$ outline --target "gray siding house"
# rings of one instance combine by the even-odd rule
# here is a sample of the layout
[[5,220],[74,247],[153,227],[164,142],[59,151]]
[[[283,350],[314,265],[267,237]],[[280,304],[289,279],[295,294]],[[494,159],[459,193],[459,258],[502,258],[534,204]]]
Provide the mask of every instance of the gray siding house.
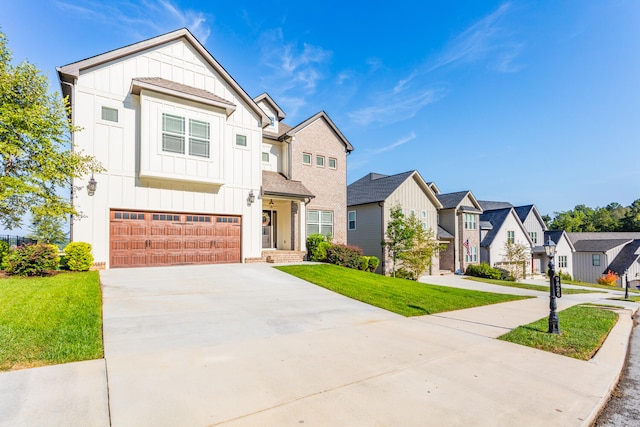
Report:
[[[392,263],[381,243],[384,239],[391,208],[397,205],[401,206],[405,215],[415,215],[422,221],[424,229],[431,229],[434,233],[438,233],[437,212],[442,206],[429,184],[428,185],[416,170],[413,170],[394,175],[371,173],[354,182],[347,187],[347,240],[349,244],[362,248],[365,255],[378,257],[381,261],[377,271],[383,274],[389,274],[393,267]],[[432,271],[439,271],[438,257],[434,257]]]

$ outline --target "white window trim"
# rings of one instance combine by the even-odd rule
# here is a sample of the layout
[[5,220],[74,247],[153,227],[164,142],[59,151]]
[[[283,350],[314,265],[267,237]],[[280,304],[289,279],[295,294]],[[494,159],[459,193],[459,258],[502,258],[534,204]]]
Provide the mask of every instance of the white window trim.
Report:
[[[233,134],[233,138],[232,142],[234,148],[245,150],[249,150],[250,149],[249,144],[250,146],[249,135],[246,133],[238,132],[234,132]],[[246,144],[245,146],[237,144],[237,136],[240,136],[238,135],[246,137]]]
[[[121,106],[115,104],[110,102],[101,102],[103,103],[98,102],[96,110],[96,122],[110,126],[123,127],[123,117],[122,113],[123,113]],[[104,107],[116,110],[118,113],[118,121],[116,122],[111,121],[102,119],[102,107]]]
[[[330,169],[334,170],[337,169],[337,159],[332,157],[330,157],[328,158],[328,162],[327,164],[329,168]],[[331,166],[331,162],[333,161],[334,162],[334,166]]]
[[[354,210],[350,211],[348,211],[347,218],[348,225],[348,229],[349,231],[353,231],[356,230],[357,226],[357,212]],[[351,214],[353,214],[353,220],[351,220],[350,217]],[[351,222],[353,221],[353,228],[351,228]]]
[[[311,153],[303,152],[302,155],[302,164],[304,165],[311,166],[313,161],[313,156]],[[304,156],[307,155],[309,156],[309,161],[308,163],[304,161]]]
[[[262,151],[261,154],[261,159],[262,163],[270,163],[270,157],[271,157],[269,152],[267,151]],[[267,156],[267,160],[264,159],[264,155],[266,154]]]
[[[210,119],[203,120],[202,118],[197,118],[192,115],[170,111],[160,111],[159,114],[158,130],[159,136],[159,154],[166,156],[172,156],[184,158],[205,160],[209,161],[213,160],[213,153],[212,149],[214,148],[213,140],[214,136],[212,123]],[[185,122],[184,136],[184,153],[169,151],[165,151],[163,148],[163,140],[162,140],[164,132],[163,127],[163,116],[166,115],[183,118]],[[192,137],[190,131],[190,123],[192,120],[208,124],[209,128],[208,148],[209,156],[202,156],[189,154],[190,148],[190,140]],[[202,138],[193,138],[195,139],[202,140]]]
[[[320,168],[324,168],[326,163],[326,157],[323,155],[316,155],[315,157],[316,159],[315,166]],[[319,159],[322,159],[322,165],[319,165],[318,162]]]

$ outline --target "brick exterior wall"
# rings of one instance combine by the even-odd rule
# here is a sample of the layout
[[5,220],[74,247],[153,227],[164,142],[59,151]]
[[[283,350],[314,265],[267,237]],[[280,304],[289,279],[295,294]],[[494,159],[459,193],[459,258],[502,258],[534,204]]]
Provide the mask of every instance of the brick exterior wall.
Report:
[[[463,272],[464,272],[469,264],[480,264],[480,242],[479,219],[479,215],[476,215],[476,219],[477,229],[465,229],[464,224],[464,214],[460,213],[457,218],[458,222],[458,230],[460,230],[460,237],[458,241],[459,247],[460,264]],[[477,262],[469,263],[465,262],[466,249],[462,244],[468,239],[469,241],[469,247],[477,247]]]
[[[295,139],[291,145],[291,179],[301,181],[316,197],[306,206],[307,210],[321,210],[333,212],[333,243],[347,243],[346,172],[346,150],[345,146],[326,121],[322,117],[296,133]],[[312,154],[311,165],[303,165],[303,153]],[[316,166],[316,156],[325,156],[325,167]],[[329,158],[336,158],[336,169],[329,168]],[[300,219],[306,222],[306,218]]]

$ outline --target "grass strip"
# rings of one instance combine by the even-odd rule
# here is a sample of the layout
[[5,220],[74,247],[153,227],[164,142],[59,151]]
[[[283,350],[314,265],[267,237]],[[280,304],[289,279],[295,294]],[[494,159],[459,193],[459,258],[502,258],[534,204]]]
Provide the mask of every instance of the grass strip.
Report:
[[614,311],[607,309],[586,305],[578,305],[559,312],[560,328],[561,334],[548,334],[548,318],[543,318],[527,325],[521,326],[502,336],[499,339],[582,360],[589,360],[598,350],[617,321],[619,315]]
[[[578,281],[572,281],[563,280],[562,283],[563,285],[566,284],[593,288],[609,290],[610,291],[624,291],[624,287],[613,286],[607,285],[603,285]],[[630,287],[628,292],[638,294],[640,291],[635,287]]]
[[[544,292],[549,293],[549,286],[531,284],[500,280],[484,278],[472,277],[466,277],[467,280],[481,282],[522,289],[526,289],[531,290]],[[578,289],[562,287],[562,294],[572,294],[595,293],[606,293],[606,292],[594,290]]]
[[629,301],[636,302],[640,302],[640,296],[636,295],[632,296],[629,296],[628,300],[623,297],[619,297],[609,298],[610,300]]
[[0,371],[10,370],[100,358],[103,354],[101,307],[101,296],[98,271],[83,273],[63,273],[48,277],[28,278],[13,277],[0,280]]
[[431,314],[511,301],[529,298],[521,296],[501,294],[454,288],[427,284],[409,280],[394,278],[328,264],[318,264],[316,265],[295,265],[274,267],[282,271],[330,290],[363,302],[407,317]]

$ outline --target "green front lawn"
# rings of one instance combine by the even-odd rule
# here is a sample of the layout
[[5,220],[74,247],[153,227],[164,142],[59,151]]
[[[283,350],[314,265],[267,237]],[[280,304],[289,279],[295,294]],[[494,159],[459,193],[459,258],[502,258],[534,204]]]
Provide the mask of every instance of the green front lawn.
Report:
[[588,360],[596,353],[617,321],[618,314],[613,311],[594,306],[578,305],[569,308],[558,313],[561,334],[548,334],[548,318],[546,317],[527,325],[521,326],[502,336],[499,339],[583,360]]
[[394,278],[328,264],[296,265],[276,267],[277,269],[351,298],[406,316],[416,316],[456,310],[528,298],[527,297],[484,292],[431,285],[409,280]]
[[103,354],[101,308],[101,297],[98,271],[84,273],[64,273],[42,278],[14,278],[0,279],[0,371],[100,358]]
[[[504,286],[512,287],[516,288],[532,290],[544,292],[549,292],[549,286],[522,283],[510,281],[498,280],[485,278],[473,277],[466,277],[467,280],[482,282]],[[606,293],[601,291],[580,289],[567,288],[563,287],[561,292],[564,294],[597,293]]]

